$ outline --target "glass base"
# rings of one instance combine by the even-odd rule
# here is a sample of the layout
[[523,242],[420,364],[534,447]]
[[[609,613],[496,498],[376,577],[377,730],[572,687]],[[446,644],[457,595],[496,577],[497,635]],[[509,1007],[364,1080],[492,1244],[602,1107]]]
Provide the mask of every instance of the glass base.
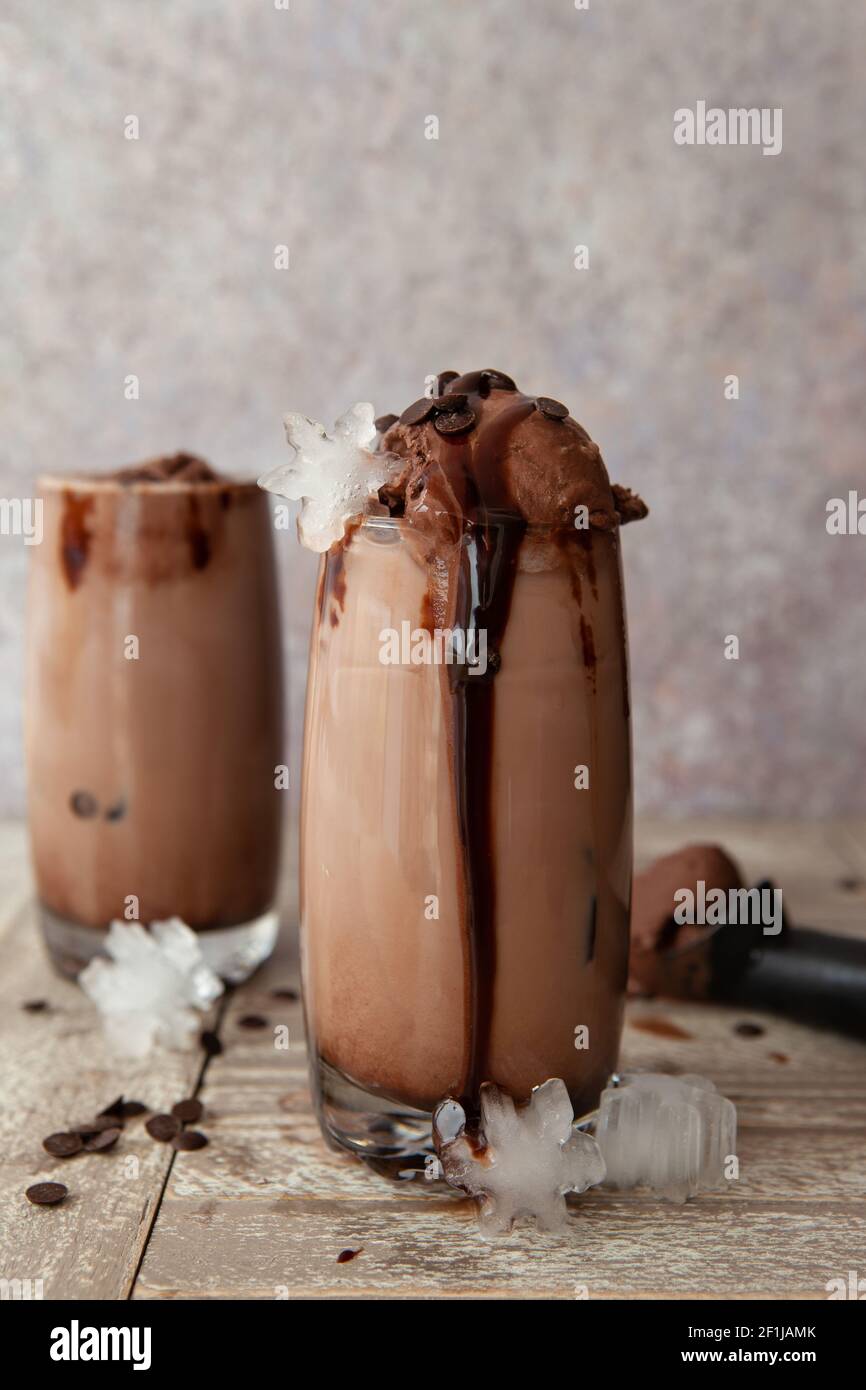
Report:
[[324,1138],[331,1148],[356,1155],[381,1176],[401,1181],[415,1179],[426,1188],[441,1188],[432,1136],[432,1114],[372,1094],[319,1056],[313,1055],[311,1080],[317,1114]]
[[[205,930],[196,933],[204,959],[211,969],[229,984],[237,984],[247,979],[272,953],[278,935],[279,919],[276,910],[270,910],[255,919],[239,925]],[[95,955],[106,955],[103,946],[107,933],[105,929],[89,927],[62,918],[40,903],[38,907],[44,941],[52,963],[59,973],[74,980]]]
[[[311,1082],[317,1114],[324,1138],[332,1149],[353,1154],[382,1176],[397,1181],[416,1180],[419,1188],[452,1191],[440,1177],[432,1135],[432,1114],[372,1094],[319,1056],[313,1055]],[[581,1130],[592,1131],[598,1111],[593,1110],[575,1119],[575,1126]],[[618,1084],[618,1078],[615,1074],[607,1084]]]

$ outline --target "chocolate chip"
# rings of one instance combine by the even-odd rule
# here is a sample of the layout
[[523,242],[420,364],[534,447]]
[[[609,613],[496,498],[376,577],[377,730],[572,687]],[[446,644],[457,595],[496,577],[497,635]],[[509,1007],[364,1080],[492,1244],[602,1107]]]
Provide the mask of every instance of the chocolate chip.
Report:
[[36,999],[23,1002],[21,1008],[26,1012],[33,1014],[49,1011],[50,1007],[47,1000],[41,999]]
[[483,369],[479,376],[486,378],[489,386],[498,389],[510,391],[516,391],[517,387],[515,381],[508,375],[496,369]]
[[194,1130],[183,1130],[172,1139],[172,1146],[175,1150],[184,1151],[192,1151],[201,1149],[208,1144],[208,1137],[201,1132]]
[[203,1113],[203,1106],[201,1102],[193,1097],[176,1103],[172,1108],[171,1114],[183,1123],[195,1123],[200,1119]]
[[57,1132],[46,1137],[42,1142],[43,1148],[50,1154],[56,1157],[70,1157],[80,1152],[83,1146],[83,1141],[80,1135],[69,1132]]
[[38,1205],[54,1205],[63,1201],[68,1194],[68,1189],[64,1184],[56,1182],[42,1182],[30,1186],[26,1191],[25,1195],[31,1203]]
[[559,420],[566,419],[569,414],[568,408],[558,401],[543,396],[536,398],[536,405],[540,412],[547,418]]
[[133,1100],[125,1100],[119,1113],[119,1118],[133,1118],[141,1115],[147,1113],[150,1107],[141,1102]]
[[766,1032],[763,1026],[750,1022],[741,1022],[736,1024],[734,1030],[737,1035],[744,1037],[756,1037],[761,1036]]
[[297,1001],[299,997],[298,992],[290,988],[281,987],[271,990],[271,996],[276,999],[281,999],[293,1002]]
[[121,1127],[116,1126],[84,1139],[84,1149],[89,1152],[105,1151],[113,1147],[119,1138],[122,1131]]
[[438,414],[434,421],[435,428],[439,433],[447,435],[462,433],[472,428],[476,421],[475,413],[470,409],[448,414]]
[[108,1106],[101,1110],[98,1114],[100,1118],[106,1117],[113,1118],[121,1118],[123,1114],[124,1097],[121,1095]]
[[126,815],[126,806],[125,801],[121,800],[107,808],[104,814],[104,820],[111,822],[118,822]]
[[433,411],[433,400],[427,397],[421,397],[406,408],[400,417],[400,424],[415,425],[422,423],[429,418]]
[[394,414],[387,414],[376,418],[375,423],[376,428],[379,433],[383,434],[395,424],[398,422],[399,417]]
[[446,371],[438,374],[437,389],[438,395],[443,395],[447,391],[449,384],[458,379],[459,373],[452,371]]
[[436,410],[447,413],[451,413],[464,410],[468,402],[468,396],[464,393],[454,393],[450,395],[445,394],[434,397],[432,403]]
[[478,395],[483,398],[488,399],[492,384],[490,373],[483,371],[479,374],[477,390]]
[[76,816],[83,818],[91,818],[98,813],[98,803],[95,797],[88,791],[76,791],[71,794],[69,802],[71,809]]
[[152,1138],[161,1142],[167,1142],[173,1139],[178,1133],[181,1127],[180,1121],[174,1115],[166,1114],[158,1114],[151,1117],[146,1123],[145,1128]]
[[260,1014],[247,1014],[238,1019],[238,1026],[248,1029],[261,1029],[268,1027],[268,1020]]
[[336,1259],[337,1263],[342,1264],[351,1261],[363,1251],[363,1247],[356,1249],[347,1248],[342,1250],[338,1255]]
[[204,1030],[200,1035],[200,1042],[203,1049],[208,1056],[215,1056],[220,1055],[223,1051],[223,1045],[217,1034],[209,1030]]
[[69,1132],[80,1135],[85,1139],[93,1136],[101,1132],[109,1130],[117,1126],[117,1117],[101,1115],[88,1122],[71,1126]]

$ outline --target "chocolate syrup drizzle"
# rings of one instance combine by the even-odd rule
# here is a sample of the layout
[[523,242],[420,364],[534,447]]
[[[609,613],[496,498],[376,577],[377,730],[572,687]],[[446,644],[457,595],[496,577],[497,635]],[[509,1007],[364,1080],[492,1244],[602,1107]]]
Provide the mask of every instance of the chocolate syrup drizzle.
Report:
[[[460,552],[454,621],[467,635],[486,631],[488,669],[484,677],[458,665],[447,667],[452,709],[454,779],[457,819],[462,854],[467,938],[468,1046],[462,1082],[462,1102],[468,1113],[477,1108],[480,1085],[489,1078],[489,1051],[496,967],[496,906],[492,779],[493,734],[495,713],[495,674],[510,609],[520,547],[527,524],[510,494],[502,461],[513,430],[536,409],[534,400],[518,395],[514,403],[468,434],[442,435],[440,449],[459,451],[448,473],[462,482],[462,506],[466,529]],[[476,401],[486,395],[485,373],[471,373],[448,382],[447,394],[460,393]]]

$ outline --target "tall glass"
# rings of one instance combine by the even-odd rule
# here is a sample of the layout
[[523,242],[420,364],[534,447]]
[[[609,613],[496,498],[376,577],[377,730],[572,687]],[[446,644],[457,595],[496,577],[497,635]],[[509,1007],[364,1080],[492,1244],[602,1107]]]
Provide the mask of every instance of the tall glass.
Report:
[[[495,1082],[520,1101],[549,1076],[564,1078],[578,1117],[591,1112],[617,1061],[626,980],[632,855],[630,750],[626,647],[617,532],[557,537],[530,530],[519,539],[510,608],[498,649],[461,661],[438,661],[419,633],[432,634],[429,566],[404,520],[371,518],[323,558],[311,646],[302,795],[301,920],[304,989],[314,1088],[323,1133],[332,1145],[398,1164],[429,1145],[432,1108],[449,1094],[473,1108],[481,1082]],[[466,802],[485,798],[489,813],[481,833],[470,828]]]
[[218,481],[137,481],[109,478],[45,477],[38,483],[43,509],[43,542],[31,550],[26,707],[30,834],[43,933],[52,959],[61,971],[73,976],[100,947],[112,919],[147,922],[178,916],[198,932],[206,959],[229,980],[243,979],[272,950],[277,928],[275,901],[280,845],[281,795],[275,770],[282,757],[282,684],[280,634],[270,515],[267,500],[255,484]]

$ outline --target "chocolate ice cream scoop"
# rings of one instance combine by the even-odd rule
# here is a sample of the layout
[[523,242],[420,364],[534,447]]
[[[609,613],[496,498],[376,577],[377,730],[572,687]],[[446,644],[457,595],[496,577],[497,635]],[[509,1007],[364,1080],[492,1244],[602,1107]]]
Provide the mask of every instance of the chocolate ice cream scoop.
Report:
[[[706,937],[706,927],[675,922],[676,894],[685,889],[694,892],[699,881],[703,881],[707,890],[720,889],[725,892],[742,887],[743,881],[738,865],[720,847],[710,844],[693,844],[659,859],[634,878],[631,920],[631,956],[638,987],[647,970],[653,968],[655,954],[691,944]],[[649,959],[641,965],[646,955]]]
[[[695,1000],[720,1000],[771,1010],[802,1021],[830,1027],[855,1036],[866,1037],[866,941],[790,926],[783,916],[781,932],[767,935],[761,921],[730,921],[716,926],[677,921],[681,893],[686,889],[699,900],[720,889],[728,901],[732,892],[745,896],[743,880],[735,862],[717,845],[692,845],[659,860],[634,879],[628,991]],[[777,889],[767,879],[752,889],[764,900]]]
[[455,521],[483,521],[489,516],[514,516],[530,526],[575,530],[575,507],[584,506],[589,527],[609,531],[621,523],[647,516],[647,506],[627,488],[611,485],[599,449],[582,426],[572,419],[566,406],[548,396],[523,394],[509,376],[493,368],[459,375],[452,372],[440,373],[436,395],[415,400],[384,433],[383,448],[406,461],[403,470],[379,495],[393,514],[408,516],[417,526],[446,530]]

